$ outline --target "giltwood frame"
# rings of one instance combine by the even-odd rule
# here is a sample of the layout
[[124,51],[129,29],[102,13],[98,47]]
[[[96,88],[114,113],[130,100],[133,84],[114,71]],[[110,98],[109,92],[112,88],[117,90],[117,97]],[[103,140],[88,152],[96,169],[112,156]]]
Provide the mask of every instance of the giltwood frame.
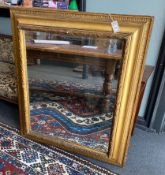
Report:
[[[27,137],[36,141],[53,145],[71,152],[84,155],[96,159],[121,166],[124,164],[130,140],[132,128],[139,96],[140,86],[144,69],[145,60],[153,23],[153,17],[146,16],[120,15],[112,14],[111,17],[119,22],[120,29],[120,33],[113,33],[110,23],[110,18],[109,14],[85,13],[66,11],[55,11],[50,9],[28,8],[21,8],[15,7],[10,10],[13,35],[14,47],[14,51],[16,63],[18,87],[21,133]],[[29,112],[29,99],[27,75],[27,63],[26,56],[25,35],[23,30],[28,29],[42,28],[42,31],[50,31],[54,28],[52,27],[65,29],[74,28],[74,30],[84,30],[88,33],[93,30],[98,36],[102,33],[107,33],[112,37],[126,40],[125,41],[125,48],[123,56],[123,64],[121,72],[120,82],[118,88],[118,93],[116,107],[115,118],[113,126],[113,130],[111,143],[111,147],[108,153],[99,152],[96,150],[57,139],[53,141],[49,138],[37,134],[31,131]]]

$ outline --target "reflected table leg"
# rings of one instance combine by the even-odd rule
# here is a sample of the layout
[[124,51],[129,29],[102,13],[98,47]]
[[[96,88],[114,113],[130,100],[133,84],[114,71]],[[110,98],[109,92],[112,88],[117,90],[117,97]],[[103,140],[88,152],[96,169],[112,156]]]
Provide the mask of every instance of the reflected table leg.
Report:
[[103,112],[104,112],[108,113],[110,108],[110,96],[112,92],[112,84],[113,76],[115,69],[115,63],[116,65],[115,61],[109,61],[106,63],[105,70],[105,78],[103,86],[103,92],[104,96],[103,101]]
[[83,64],[83,70],[82,75],[82,79],[88,79],[88,72],[89,66],[87,64]]

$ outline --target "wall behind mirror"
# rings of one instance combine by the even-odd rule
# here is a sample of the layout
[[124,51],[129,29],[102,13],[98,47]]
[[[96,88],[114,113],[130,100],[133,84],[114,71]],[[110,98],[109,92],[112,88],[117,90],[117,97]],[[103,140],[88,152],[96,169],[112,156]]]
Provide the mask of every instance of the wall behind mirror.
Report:
[[11,34],[11,22],[9,18],[1,17],[0,18],[0,34],[12,35]]

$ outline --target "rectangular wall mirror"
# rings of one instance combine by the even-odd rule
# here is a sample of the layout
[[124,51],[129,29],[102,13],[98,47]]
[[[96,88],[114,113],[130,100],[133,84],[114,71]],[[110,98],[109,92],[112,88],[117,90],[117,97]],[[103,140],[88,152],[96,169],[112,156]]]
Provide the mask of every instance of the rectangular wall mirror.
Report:
[[[84,13],[65,11],[56,11],[44,9],[33,9],[11,8],[11,17],[13,33],[15,58],[16,62],[20,115],[21,133],[27,137],[39,142],[56,146],[74,153],[80,154],[118,165],[123,165],[126,155],[129,143],[133,120],[135,115],[141,78],[143,73],[146,53],[151,31],[153,19],[152,17],[142,16],[115,15],[103,14]],[[119,21],[120,32],[114,33],[111,26],[111,19]]]

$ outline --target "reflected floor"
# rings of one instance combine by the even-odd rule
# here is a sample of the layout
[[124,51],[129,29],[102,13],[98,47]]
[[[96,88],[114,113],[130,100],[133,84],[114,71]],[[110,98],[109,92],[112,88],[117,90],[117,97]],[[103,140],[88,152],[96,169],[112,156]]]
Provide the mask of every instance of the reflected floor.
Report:
[[[72,68],[62,67],[61,68],[53,66],[54,67],[49,66],[49,68],[44,65],[38,66],[33,66],[29,68],[29,74],[30,100],[31,126],[33,131],[52,136],[92,148],[102,152],[108,152],[109,147],[109,143],[111,140],[111,128],[113,116],[116,92],[114,87],[112,95],[110,99],[110,106],[108,114],[104,112],[102,107],[103,97],[103,84],[104,78],[101,76],[97,76],[95,77],[90,74],[88,79],[84,80],[81,79],[81,74],[75,73]],[[58,69],[62,70],[64,71],[58,71]],[[115,82],[114,85],[115,88]]]
[[[52,63],[52,65],[48,64],[49,65],[44,64],[28,66],[28,73],[29,79],[37,79],[51,81],[60,81],[62,80],[63,82],[66,81],[77,83],[81,83],[81,86],[83,83],[87,85],[100,87],[101,90],[104,82],[104,77],[101,71],[97,71],[91,72],[90,70],[87,74],[87,78],[86,79],[82,79],[82,71],[76,72],[74,71],[77,66],[75,67],[62,66],[56,65]],[[117,87],[117,80],[113,80],[112,87],[114,89],[118,88]]]
[[109,144],[109,140],[111,133],[111,128],[113,115],[112,111],[106,114],[100,111],[97,105],[99,105],[99,101],[96,105],[91,106],[86,98],[81,97],[57,96],[52,93],[42,93],[31,92],[31,122],[32,130],[48,135],[54,136],[59,138],[89,147],[104,152],[108,151]]

